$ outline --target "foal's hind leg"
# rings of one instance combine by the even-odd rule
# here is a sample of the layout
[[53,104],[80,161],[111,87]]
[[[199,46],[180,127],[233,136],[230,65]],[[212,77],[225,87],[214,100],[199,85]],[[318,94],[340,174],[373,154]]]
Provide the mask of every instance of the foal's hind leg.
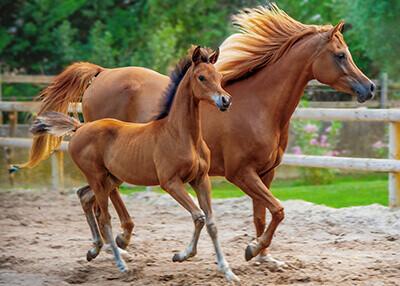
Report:
[[110,194],[110,198],[117,212],[120,219],[121,225],[122,230],[123,228],[123,233],[117,235],[116,240],[117,245],[122,249],[126,249],[130,241],[134,224],[132,219],[128,212],[124,203],[119,193],[119,192],[118,188],[114,188],[111,192]]
[[239,279],[231,270],[228,263],[225,259],[218,239],[217,228],[214,221],[214,217],[212,212],[211,199],[211,186],[209,177],[206,173],[204,176],[198,178],[190,183],[197,195],[200,207],[205,212],[207,230],[213,242],[218,261],[218,266],[220,271],[224,273],[226,277],[229,281],[239,281]]
[[97,204],[96,205],[96,213],[98,220],[100,231],[105,241],[110,244],[117,266],[120,272],[124,272],[128,269],[126,264],[124,260],[122,259],[117,246],[113,238],[111,224],[111,219],[110,215],[108,211],[108,198],[111,188],[109,187],[110,183],[108,182],[106,178],[103,178],[104,182],[102,183],[98,183],[95,181],[89,182],[95,194]]
[[81,188],[76,192],[81,202],[82,207],[85,213],[87,221],[89,225],[92,235],[94,248],[88,251],[86,257],[88,261],[90,261],[98,256],[103,245],[103,241],[100,235],[99,231],[93,212],[93,205],[95,201],[95,197],[93,192],[89,185]]
[[183,253],[177,253],[172,257],[173,262],[182,262],[186,260],[191,257],[195,256],[197,252],[197,245],[200,233],[204,225],[204,216],[203,212],[199,209],[190,197],[185,188],[181,180],[176,179],[168,182],[161,185],[161,188],[171,195],[175,200],[187,210],[189,211],[192,216],[195,228],[191,241],[189,245]]
[[[129,243],[133,227],[133,222],[127,211],[125,206],[120,196],[117,187],[110,193],[110,197],[117,212],[121,222],[124,233],[117,236],[116,240],[117,244],[120,248],[118,249],[121,255],[129,255],[124,249]],[[92,235],[94,229],[99,233],[97,225],[93,215],[92,207],[94,209],[96,214],[98,209],[96,204],[95,197],[93,190],[88,185],[78,190],[78,197],[80,198],[82,206],[85,212],[85,214],[88,213],[87,217],[88,223],[92,231]],[[101,243],[100,247],[103,246],[104,250],[108,253],[112,254],[111,246],[109,244],[105,244]],[[99,254],[98,253],[94,256],[92,256],[96,253],[93,249],[92,251],[90,251],[93,255],[88,252],[87,258],[89,262]],[[98,242],[97,236],[93,235],[93,240]],[[99,210],[96,219],[101,214]],[[123,240],[118,237],[124,235],[126,237],[122,236]],[[91,218],[88,218],[88,215],[91,215]],[[129,236],[127,235],[129,232]]]

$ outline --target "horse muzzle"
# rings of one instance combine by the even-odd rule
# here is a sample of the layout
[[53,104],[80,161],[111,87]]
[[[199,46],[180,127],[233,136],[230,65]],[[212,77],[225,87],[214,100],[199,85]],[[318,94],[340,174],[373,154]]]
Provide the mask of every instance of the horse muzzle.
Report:
[[230,106],[232,102],[231,97],[230,95],[215,95],[211,97],[215,103],[217,107],[220,111],[226,111]]
[[358,84],[353,84],[352,88],[354,92],[357,97],[357,101],[360,103],[363,103],[373,98],[374,96],[375,89],[376,89],[374,84],[371,82],[370,82],[366,84],[362,84],[356,83]]

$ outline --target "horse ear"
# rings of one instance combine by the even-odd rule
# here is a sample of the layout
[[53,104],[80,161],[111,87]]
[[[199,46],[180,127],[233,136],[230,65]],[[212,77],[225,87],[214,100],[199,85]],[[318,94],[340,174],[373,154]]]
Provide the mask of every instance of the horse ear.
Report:
[[344,31],[343,30],[344,21],[340,21],[337,25],[333,27],[330,33],[330,38],[331,40],[338,31],[340,32]]
[[214,50],[214,53],[210,55],[209,60],[209,61],[211,64],[215,64],[217,62],[219,55],[220,51],[219,47],[215,52]]
[[196,65],[201,62],[201,52],[200,48],[202,47],[198,46],[194,49],[194,50],[192,54],[192,63],[193,61],[194,65]]

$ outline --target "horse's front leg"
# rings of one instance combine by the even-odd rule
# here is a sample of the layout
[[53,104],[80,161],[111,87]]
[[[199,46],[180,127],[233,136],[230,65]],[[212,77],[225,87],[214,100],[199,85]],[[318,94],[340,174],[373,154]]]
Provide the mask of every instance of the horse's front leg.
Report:
[[[263,204],[256,200],[253,200],[253,214],[254,222],[256,230],[257,238],[258,238],[264,233],[266,225],[266,208]],[[262,262],[270,262],[274,263],[278,266],[285,266],[286,264],[282,261],[277,260],[272,257],[267,248],[264,248],[257,257],[257,261]],[[275,172],[275,168],[261,178],[263,182],[269,190]]]
[[205,212],[207,230],[212,240],[215,250],[217,257],[219,270],[224,273],[228,281],[239,281],[239,279],[231,270],[228,263],[225,259],[218,239],[218,234],[216,225],[214,221],[214,218],[212,210],[211,195],[211,187],[210,180],[208,174],[205,174],[190,183],[197,195],[200,207]]
[[183,253],[177,253],[172,257],[173,262],[182,262],[186,260],[191,257],[195,256],[197,252],[197,245],[200,234],[205,222],[204,213],[198,208],[189,195],[184,187],[183,182],[179,179],[173,179],[161,184],[161,188],[171,195],[176,201],[188,211],[189,211],[192,217],[194,224],[195,229],[191,240],[189,245]]
[[240,188],[256,202],[255,208],[256,214],[255,220],[259,229],[263,224],[263,220],[265,223],[265,212],[260,208],[268,208],[272,216],[272,219],[266,230],[262,233],[256,241],[254,241],[246,247],[245,257],[247,261],[258,255],[270,245],[272,240],[273,235],[277,227],[284,217],[284,209],[272,194],[254,170],[248,169],[243,169],[230,178],[230,181]]

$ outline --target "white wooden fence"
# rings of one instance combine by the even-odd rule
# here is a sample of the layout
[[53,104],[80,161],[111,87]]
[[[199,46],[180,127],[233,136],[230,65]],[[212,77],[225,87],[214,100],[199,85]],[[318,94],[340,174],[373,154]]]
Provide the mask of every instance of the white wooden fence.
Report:
[[[283,165],[313,167],[358,170],[389,172],[389,205],[391,209],[400,208],[400,109],[327,109],[305,108],[298,108],[291,119],[335,120],[342,121],[374,121],[389,122],[390,128],[389,159],[379,159],[339,157],[315,156],[285,154],[282,163]],[[33,112],[37,111],[39,107],[39,103],[15,102],[0,102],[0,111],[14,112],[29,111]],[[24,138],[20,138],[0,137],[0,146],[15,147],[22,147],[27,148],[31,146],[32,139]],[[63,181],[62,176],[58,171],[62,171],[62,154],[58,153],[52,160],[53,168],[53,183],[54,187],[60,187]],[[62,151],[67,151],[67,142],[63,142],[59,150]],[[78,104],[78,111],[81,112],[81,106]]]

